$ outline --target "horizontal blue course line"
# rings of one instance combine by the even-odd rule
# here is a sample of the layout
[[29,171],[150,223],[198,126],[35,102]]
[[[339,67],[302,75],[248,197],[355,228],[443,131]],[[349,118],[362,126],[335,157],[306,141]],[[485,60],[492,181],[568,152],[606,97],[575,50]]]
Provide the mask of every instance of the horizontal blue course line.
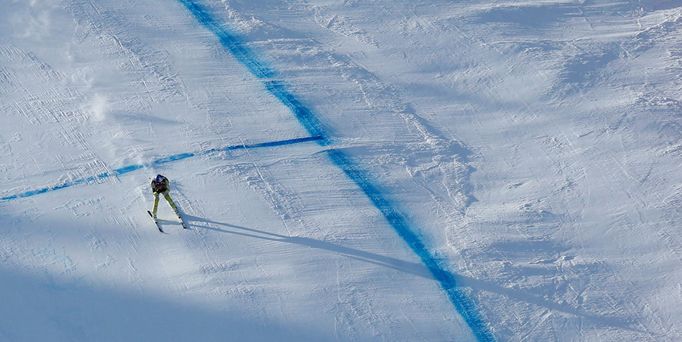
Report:
[[152,161],[152,165],[157,166],[168,163],[185,159],[195,156],[195,153],[182,153],[169,156]]
[[[145,167],[144,166],[139,164],[133,164],[135,165],[130,165],[118,168],[113,170],[113,174],[110,174],[113,175],[121,175],[135,171],[136,171]],[[107,177],[111,175],[107,173]]]
[[160,158],[152,161],[149,165],[133,164],[117,168],[109,172],[103,172],[97,175],[85,177],[65,182],[57,185],[35,189],[16,194],[0,197],[0,201],[9,201],[32,196],[63,189],[83,184],[88,184],[115,176],[119,176],[139,170],[149,166],[158,166],[194,157],[198,155],[205,155],[217,152],[237,150],[240,149],[251,149],[281,146],[321,140],[321,136],[306,137],[252,144],[231,145],[219,148],[214,148],[199,152],[180,153]]
[[260,143],[248,145],[239,145],[226,147],[225,150],[244,149],[250,149],[268,147],[272,147],[299,143],[315,141],[319,141],[323,139],[321,136],[312,136],[310,137],[298,138],[286,140],[267,142]]
[[[457,311],[463,318],[470,328],[478,341],[494,341],[495,339],[487,324],[482,319],[473,300],[468,295],[457,288],[454,275],[448,272],[427,249],[394,205],[383,196],[376,186],[369,181],[368,173],[354,164],[346,154],[337,150],[332,150],[327,153],[331,161],[343,170],[345,174],[359,186],[399,235],[419,257],[440,284]],[[201,5],[195,0],[179,0],[203,26],[216,35],[222,45],[257,78],[262,79],[265,89],[285,105],[299,122],[311,135],[320,137],[318,144],[326,146],[331,144],[331,140],[324,126],[316,115],[299,100],[297,96],[288,89],[284,82],[270,79],[276,75],[276,71],[258,58],[245,42],[223,25],[211,15],[209,10]]]

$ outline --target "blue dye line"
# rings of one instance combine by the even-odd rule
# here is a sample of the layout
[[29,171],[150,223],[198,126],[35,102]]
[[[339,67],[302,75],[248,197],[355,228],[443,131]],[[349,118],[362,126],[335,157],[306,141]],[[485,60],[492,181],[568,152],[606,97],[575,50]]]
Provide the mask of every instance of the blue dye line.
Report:
[[341,168],[344,173],[360,187],[365,194],[391,225],[402,239],[406,242],[412,251],[417,255],[446,293],[448,298],[471,329],[478,341],[496,341],[487,325],[478,312],[475,302],[457,286],[456,277],[445,268],[437,258],[430,253],[428,249],[410,226],[407,220],[392,202],[386,198],[378,188],[368,179],[367,172],[363,170],[349,158],[343,151],[331,149],[326,151],[329,158],[333,163]]
[[217,35],[222,45],[250,71],[254,75],[259,78],[268,78],[274,76],[274,71],[258,60],[251,50],[245,46],[243,43],[227,30],[223,28],[221,24],[212,17],[205,8],[192,1],[179,0],[204,26]]
[[180,153],[182,154],[177,154],[158,159],[152,162],[153,167],[154,166],[158,166],[169,163],[189,158],[193,157],[197,154],[193,153]]
[[190,0],[179,0],[195,17],[203,26],[216,35],[223,47],[238,61],[242,64],[256,77],[264,80],[263,83],[267,90],[285,105],[295,116],[308,132],[312,136],[318,136],[323,138],[319,142],[323,147],[330,144],[326,131],[316,115],[298,100],[296,96],[288,90],[284,82],[270,79],[276,77],[277,73],[264,62],[259,60],[251,49],[240,39],[227,28],[213,17],[206,8],[194,1]]
[[[341,169],[366,195],[379,210],[388,222],[430,271],[443,289],[459,314],[461,315],[478,341],[496,341],[488,326],[479,313],[475,303],[467,294],[457,287],[455,276],[446,269],[429,251],[414,232],[403,215],[396,208],[369,179],[368,174],[352,161],[347,154],[339,150],[329,150],[327,154],[331,162]],[[327,132],[318,117],[297,98],[287,87],[284,82],[270,79],[276,76],[275,70],[259,59],[246,43],[213,17],[207,9],[193,0],[177,0],[189,10],[199,23],[215,34],[224,48],[233,55],[235,59],[241,63],[256,77],[262,80],[265,89],[283,103],[292,113],[300,123],[311,135],[320,137],[318,144],[325,146],[330,145],[331,141]]]
[[45,193],[59,190],[83,184],[89,184],[112,177],[124,175],[147,167],[154,167],[194,157],[200,155],[205,155],[218,152],[281,146],[321,140],[324,138],[317,136],[312,136],[310,137],[298,138],[252,144],[232,145],[224,147],[209,149],[204,151],[175,154],[154,160],[147,165],[139,164],[133,164],[121,167],[108,172],[103,172],[97,175],[77,179],[69,181],[56,185],[31,190],[16,194],[1,197],[0,201],[9,201],[33,196]]
[[311,135],[323,137],[319,142],[323,147],[331,143],[322,124],[314,113],[300,102],[294,94],[288,90],[285,84],[281,81],[269,80],[264,82],[266,89],[287,107],[288,107],[297,119]]
[[239,145],[229,146],[222,149],[225,151],[244,149],[251,149],[269,147],[273,147],[300,143],[307,142],[315,141],[319,142],[324,140],[324,138],[320,136],[310,136],[312,137],[307,137],[278,141],[266,142],[248,145]]

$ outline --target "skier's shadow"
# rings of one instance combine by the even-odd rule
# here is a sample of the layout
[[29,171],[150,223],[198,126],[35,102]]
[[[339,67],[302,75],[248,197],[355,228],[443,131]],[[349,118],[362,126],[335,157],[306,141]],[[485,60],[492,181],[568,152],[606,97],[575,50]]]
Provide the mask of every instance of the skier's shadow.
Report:
[[[389,268],[430,279],[434,279],[430,271],[423,265],[356,249],[339,245],[329,242],[303,237],[291,237],[232,224],[214,221],[190,215],[185,215],[186,220],[193,226],[214,231],[265,240],[299,245],[329,251],[354,259]],[[547,308],[551,310],[582,317],[600,325],[621,328],[638,332],[626,318],[618,317],[600,316],[572,306],[565,303],[557,303],[539,296],[529,291],[504,287],[494,282],[476,279],[458,274],[455,276],[460,284],[456,287],[468,287],[477,292],[482,291],[494,293],[516,300]],[[230,230],[210,226],[215,225],[230,228]],[[197,222],[206,224],[202,225],[196,224]]]
[[[427,268],[421,264],[406,261],[369,252],[339,245],[329,242],[303,237],[291,237],[237,225],[209,220],[204,218],[189,215],[185,215],[187,222],[192,226],[219,232],[272,241],[299,245],[328,251],[354,259],[386,267],[433,280],[433,277]],[[214,225],[231,228],[231,230],[222,229],[211,226]],[[199,225],[194,222],[206,223],[206,225]]]

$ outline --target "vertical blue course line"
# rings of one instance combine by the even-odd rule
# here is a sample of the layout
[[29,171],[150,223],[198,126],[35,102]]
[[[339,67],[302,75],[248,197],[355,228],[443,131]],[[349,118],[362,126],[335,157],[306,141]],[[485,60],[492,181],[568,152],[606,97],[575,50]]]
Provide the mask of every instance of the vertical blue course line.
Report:
[[[333,149],[326,152],[329,160],[338,167],[360,188],[409,247],[420,259],[433,275],[434,279],[438,282],[457,311],[463,318],[478,341],[496,341],[487,323],[483,320],[475,303],[467,294],[457,287],[454,274],[447,271],[423,243],[394,204],[389,201],[375,185],[371,182],[367,172],[354,163],[345,152]],[[289,109],[299,122],[311,135],[321,137],[317,143],[323,146],[331,145],[331,141],[328,134],[318,117],[307,107],[288,89],[283,81],[269,79],[276,75],[276,71],[258,58],[245,42],[226,28],[215,19],[206,8],[194,0],[179,0],[195,18],[197,21],[215,35],[226,50],[232,54],[235,59],[241,63],[256,77],[262,80],[266,90],[285,105]]]
[[467,294],[457,287],[457,283],[454,275],[448,271],[428,249],[410,226],[407,220],[392,202],[384,196],[380,190],[368,179],[367,172],[363,170],[342,151],[333,149],[326,151],[329,159],[343,171],[354,183],[358,185],[374,205],[410,248],[419,258],[438,282],[457,311],[461,315],[476,337],[478,341],[495,341],[494,335],[490,332],[486,323],[479,313],[475,303]]
[[195,1],[191,0],[179,0],[193,15],[199,22],[217,37],[221,44],[236,60],[242,64],[256,77],[263,80],[263,83],[267,90],[291,110],[294,115],[311,136],[318,136],[322,138],[318,143],[323,146],[329,145],[330,143],[325,130],[318,118],[307,107],[303,105],[293,93],[288,90],[284,82],[271,79],[277,75],[274,69],[270,68],[266,63],[258,59],[252,50],[240,39],[212,16],[206,8]]
[[217,36],[223,46],[254,75],[259,78],[269,78],[274,76],[274,71],[258,60],[251,50],[247,47],[231,33],[222,27],[222,25],[211,16],[207,9],[193,1],[183,0],[179,0],[196,18],[196,19]]
[[320,136],[322,139],[317,142],[324,147],[332,142],[329,140],[322,124],[312,111],[302,104],[293,93],[288,90],[285,84],[281,81],[268,80],[264,82],[266,89],[288,108],[309,133],[311,135],[316,136]]

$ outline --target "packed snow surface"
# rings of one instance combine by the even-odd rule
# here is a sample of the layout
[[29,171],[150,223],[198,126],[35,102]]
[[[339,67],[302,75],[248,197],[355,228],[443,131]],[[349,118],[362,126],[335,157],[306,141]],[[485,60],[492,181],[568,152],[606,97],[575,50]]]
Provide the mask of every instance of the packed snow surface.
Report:
[[[227,340],[544,341],[682,341],[682,3],[675,0],[610,1],[228,0],[7,0],[0,2],[0,260],[0,341],[223,341]],[[146,212],[153,203],[149,182],[158,172],[170,178],[172,195],[190,228],[185,231],[162,198],[158,217],[166,233],[161,235]]]

